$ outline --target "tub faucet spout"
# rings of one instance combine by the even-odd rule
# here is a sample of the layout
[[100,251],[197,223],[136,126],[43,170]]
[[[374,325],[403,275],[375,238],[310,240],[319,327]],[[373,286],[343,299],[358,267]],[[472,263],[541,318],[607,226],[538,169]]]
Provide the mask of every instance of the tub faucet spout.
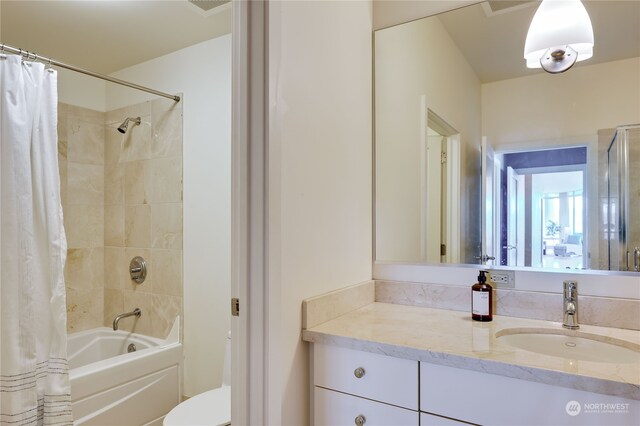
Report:
[[132,312],[124,313],[117,316],[115,318],[113,322],[113,329],[114,331],[118,330],[118,324],[121,319],[132,316],[135,316],[139,318],[141,315],[141,311],[139,308],[135,308]]

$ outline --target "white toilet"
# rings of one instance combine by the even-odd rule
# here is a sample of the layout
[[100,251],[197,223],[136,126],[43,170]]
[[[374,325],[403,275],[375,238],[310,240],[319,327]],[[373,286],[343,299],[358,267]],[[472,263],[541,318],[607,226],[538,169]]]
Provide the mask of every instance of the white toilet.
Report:
[[163,423],[164,426],[223,426],[231,424],[231,403],[230,358],[230,332],[225,345],[224,364],[222,386],[219,388],[204,392],[193,397],[181,403],[172,409],[166,416]]

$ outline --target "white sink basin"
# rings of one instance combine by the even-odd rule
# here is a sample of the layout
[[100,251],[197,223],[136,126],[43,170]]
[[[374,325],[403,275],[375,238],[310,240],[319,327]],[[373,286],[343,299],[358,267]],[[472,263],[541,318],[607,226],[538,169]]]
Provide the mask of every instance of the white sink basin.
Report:
[[536,353],[576,360],[609,363],[640,363],[640,345],[617,339],[599,335],[561,329],[514,328],[499,331],[496,335],[499,341],[514,347]]

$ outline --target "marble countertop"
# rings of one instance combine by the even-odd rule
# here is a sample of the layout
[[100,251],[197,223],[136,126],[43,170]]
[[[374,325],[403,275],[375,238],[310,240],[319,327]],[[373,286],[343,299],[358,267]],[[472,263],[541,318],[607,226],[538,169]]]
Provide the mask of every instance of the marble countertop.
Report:
[[[534,328],[564,330],[560,323],[540,320],[501,316],[495,316],[491,322],[472,321],[470,313],[439,309],[375,302],[303,331],[303,339],[309,342],[329,344],[386,355],[466,369],[632,399],[640,400],[640,363],[618,364],[568,359],[540,354],[513,347],[496,337],[496,333],[509,328]],[[629,347],[640,349],[640,331],[581,325],[579,333],[595,334],[606,339],[618,339],[626,341]]]

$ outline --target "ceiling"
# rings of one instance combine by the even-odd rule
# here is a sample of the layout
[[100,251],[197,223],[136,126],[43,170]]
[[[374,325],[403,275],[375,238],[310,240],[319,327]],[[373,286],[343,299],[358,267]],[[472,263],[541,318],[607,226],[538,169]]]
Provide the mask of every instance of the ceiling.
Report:
[[[50,1],[1,0],[0,37],[3,43],[97,72],[107,74],[231,32],[231,5],[225,0],[101,0]],[[543,71],[527,69],[524,65],[523,51],[527,30],[539,1],[496,0],[478,4],[442,14],[438,17],[483,83],[539,73]],[[575,67],[626,58],[640,56],[640,0],[583,0],[592,21],[595,37],[594,58],[579,64]],[[191,3],[199,3],[203,8],[198,8]],[[217,6],[205,13],[213,5]]]
[[[539,1],[491,1],[470,6],[442,14],[438,17],[483,84],[484,83],[529,75],[544,72],[526,68],[523,53],[526,36],[531,20],[537,9]],[[582,0],[592,21],[595,41],[593,59],[575,64],[576,67],[640,56],[640,0]]]
[[1,5],[0,37],[2,42],[10,46],[31,51],[43,56],[93,71],[106,74],[134,65],[231,32],[231,4],[227,1],[201,0],[203,9],[186,0],[154,0],[102,1],[86,0],[66,1],[58,0],[52,1],[2,0]]

